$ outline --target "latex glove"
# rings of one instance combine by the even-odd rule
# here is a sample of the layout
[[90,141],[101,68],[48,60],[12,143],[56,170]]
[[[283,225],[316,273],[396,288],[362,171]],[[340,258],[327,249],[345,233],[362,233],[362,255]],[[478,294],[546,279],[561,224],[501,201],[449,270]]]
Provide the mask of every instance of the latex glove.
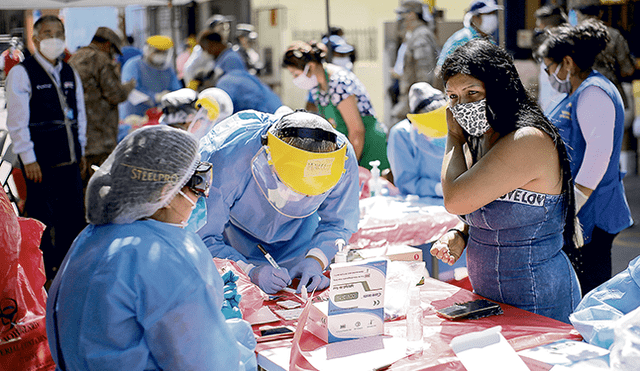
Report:
[[291,280],[288,270],[284,268],[277,269],[269,265],[261,265],[251,269],[249,276],[252,282],[260,287],[265,293],[272,294],[278,292],[289,284]]
[[224,283],[223,292],[224,301],[221,310],[226,319],[235,318],[242,318],[242,314],[239,307],[239,303],[241,299],[241,295],[237,291],[237,285],[235,282],[240,278],[230,270],[221,275]]
[[305,258],[291,269],[291,277],[300,277],[300,281],[296,292],[301,293],[302,286],[306,286],[307,291],[311,292],[315,290],[321,290],[327,288],[330,282],[328,278],[323,275],[321,266],[319,262],[312,258]]
[[160,92],[155,94],[154,97],[154,101],[157,103],[155,104],[160,104],[162,97],[168,93],[170,92],[168,90],[164,90]]

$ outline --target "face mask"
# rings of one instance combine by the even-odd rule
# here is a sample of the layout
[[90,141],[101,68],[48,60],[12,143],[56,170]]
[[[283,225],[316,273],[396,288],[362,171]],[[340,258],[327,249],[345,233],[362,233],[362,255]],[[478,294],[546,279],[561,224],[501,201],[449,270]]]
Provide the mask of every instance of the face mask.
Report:
[[578,23],[578,19],[576,10],[572,9],[571,9],[568,14],[568,21],[570,24],[570,25],[575,27]]
[[191,214],[187,222],[185,229],[194,232],[194,233],[200,230],[207,222],[207,209],[205,197],[199,197]]
[[484,34],[491,35],[498,29],[498,16],[495,14],[483,14],[482,17],[482,24],[478,27],[480,31],[482,31]]
[[570,72],[567,72],[566,80],[560,80],[557,75],[561,65],[558,66],[552,75],[549,76],[549,81],[553,89],[554,89],[560,93],[569,93],[571,90],[570,76]]
[[310,90],[314,88],[314,87],[318,85],[317,77],[313,74],[310,78],[307,75],[309,68],[309,64],[307,64],[304,69],[303,73],[293,79],[293,84],[299,88],[306,90]]
[[335,57],[332,59],[332,63],[347,69],[351,71],[353,64],[350,58],[348,57]]
[[65,49],[65,41],[61,39],[57,38],[51,38],[45,39],[40,41],[40,53],[48,59],[53,60],[57,59],[63,53]]
[[450,107],[450,109],[454,117],[461,127],[471,136],[480,137],[490,128],[486,115],[486,98],[479,101],[468,103],[460,103]]
[[178,194],[182,195],[188,202],[192,204],[189,217],[185,220],[179,223],[167,223],[181,228],[185,228],[187,225],[192,213],[196,206],[196,203],[189,197],[180,190],[179,189]]
[[160,68],[164,66],[167,59],[167,56],[162,54],[152,54],[149,58],[150,63],[155,67]]

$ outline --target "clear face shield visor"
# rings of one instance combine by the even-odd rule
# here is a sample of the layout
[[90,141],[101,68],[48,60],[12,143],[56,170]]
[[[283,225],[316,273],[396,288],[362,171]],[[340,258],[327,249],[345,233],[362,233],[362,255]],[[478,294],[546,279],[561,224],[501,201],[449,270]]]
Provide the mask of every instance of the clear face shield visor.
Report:
[[[337,184],[345,170],[344,166],[346,159],[346,143],[342,143],[340,148],[331,152],[310,152],[291,146],[268,131],[266,143],[253,158],[251,170],[254,178],[263,195],[276,210],[285,216],[300,218],[308,216],[315,212],[326,198],[330,190]],[[304,129],[308,130],[323,130],[317,129]]]
[[198,110],[192,120],[187,130],[195,136],[199,140],[207,134],[219,120],[218,119],[220,115],[220,107],[215,99],[208,97],[204,97],[199,99],[195,102],[195,106]]

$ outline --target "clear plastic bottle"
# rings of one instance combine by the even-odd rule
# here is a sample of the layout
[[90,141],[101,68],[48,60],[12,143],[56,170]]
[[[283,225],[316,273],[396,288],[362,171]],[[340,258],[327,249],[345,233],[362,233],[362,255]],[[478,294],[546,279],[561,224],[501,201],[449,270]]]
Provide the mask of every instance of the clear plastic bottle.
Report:
[[380,160],[370,161],[371,171],[371,177],[369,181],[368,180],[368,185],[370,192],[371,197],[378,196],[382,195],[382,182],[380,178],[380,170],[378,167],[380,164]]
[[420,297],[420,288],[413,286],[409,288],[409,305],[407,309],[406,320],[407,353],[409,354],[418,352],[422,349],[423,343],[422,311]]

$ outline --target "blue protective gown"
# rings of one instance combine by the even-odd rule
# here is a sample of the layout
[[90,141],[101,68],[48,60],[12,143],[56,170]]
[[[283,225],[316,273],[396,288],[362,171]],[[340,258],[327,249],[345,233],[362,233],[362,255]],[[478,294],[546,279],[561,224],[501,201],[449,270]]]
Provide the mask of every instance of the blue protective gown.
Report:
[[[153,219],[126,224],[90,225],[77,237],[51,287],[47,304],[47,334],[53,358],[60,367],[61,355],[68,370],[243,370],[257,368],[253,350],[240,345],[229,328],[221,311],[223,282],[209,254],[199,237],[193,233]],[[246,339],[246,334],[242,333],[238,336]]]
[[446,138],[429,138],[418,132],[407,118],[396,124],[390,129],[387,149],[387,153],[394,179],[394,183],[403,195],[411,194],[423,197],[437,197],[442,199],[442,193],[436,194],[436,187],[441,181],[441,169],[445,148]]
[[612,278],[591,291],[585,295],[569,318],[572,324],[588,343],[608,349],[613,343],[615,338],[614,330],[616,321],[640,306],[640,255],[630,262],[627,269],[619,273]]
[[263,83],[255,76],[244,70],[233,70],[220,77],[215,86],[225,91],[231,98],[233,103],[234,113],[241,111],[250,109],[268,113],[274,113],[282,104],[280,99],[268,86]]
[[132,114],[143,116],[147,110],[152,107],[159,106],[160,102],[155,101],[155,94],[165,91],[174,91],[183,87],[177,77],[175,72],[172,67],[160,70],[151,66],[144,60],[142,55],[130,58],[122,67],[121,81],[126,82],[134,78],[136,82],[135,89],[149,96],[152,102],[144,102],[134,106],[128,101],[123,102],[120,106],[120,117],[123,119]]
[[[309,210],[310,216],[294,218],[283,215],[270,204],[259,188],[251,170],[252,159],[262,149],[261,138],[278,119],[276,116],[255,111],[243,111],[223,121],[200,141],[201,160],[211,162],[219,175],[214,177],[207,202],[208,222],[198,233],[213,256],[258,265],[269,264],[256,245],[260,243],[281,266],[289,269],[305,257],[307,252],[313,248],[319,248],[330,262],[336,252],[335,240],[340,238],[347,241],[356,230],[359,218],[359,190],[357,157],[344,135],[338,133],[338,141],[348,145],[345,170],[336,186],[328,192],[314,197],[322,198],[319,208]],[[305,210],[300,210],[300,215],[308,214]]]
[[218,69],[218,68],[222,70],[224,74],[228,73],[234,70],[242,70],[246,71],[246,66],[244,61],[238,52],[235,51],[230,48],[226,48],[215,60],[215,68]]

